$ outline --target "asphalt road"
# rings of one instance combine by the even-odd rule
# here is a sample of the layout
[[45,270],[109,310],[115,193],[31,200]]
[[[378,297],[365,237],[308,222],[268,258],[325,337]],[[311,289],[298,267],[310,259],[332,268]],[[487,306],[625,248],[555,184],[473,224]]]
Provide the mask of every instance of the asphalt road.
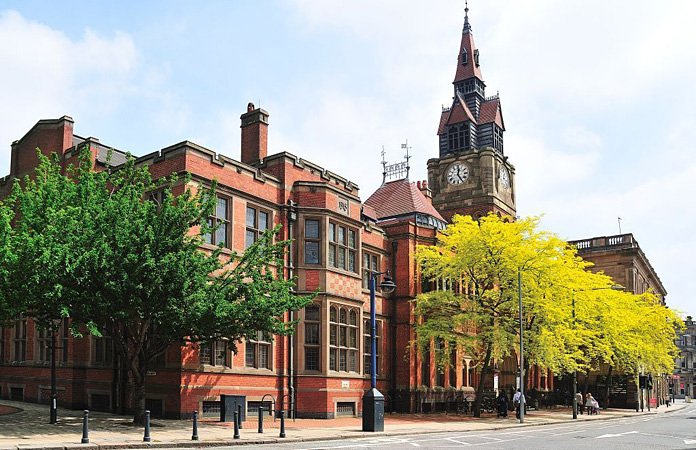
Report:
[[260,450],[273,448],[303,450],[346,449],[460,449],[479,446],[488,449],[561,449],[565,450],[580,449],[618,449],[642,450],[647,449],[696,449],[696,404],[673,413],[598,421],[540,426],[535,426],[493,431],[441,433],[436,434],[410,435],[360,439],[244,446]]

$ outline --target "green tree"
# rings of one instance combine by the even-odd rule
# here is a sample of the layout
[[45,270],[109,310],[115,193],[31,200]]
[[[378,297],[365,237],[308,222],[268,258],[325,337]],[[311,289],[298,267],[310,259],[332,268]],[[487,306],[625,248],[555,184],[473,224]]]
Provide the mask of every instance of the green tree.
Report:
[[[93,172],[89,158],[83,155],[79,168],[68,167],[63,176],[57,162],[43,158],[36,177],[16,184],[13,199],[18,212],[12,238],[18,243],[27,242],[13,270],[22,277],[24,291],[42,294],[32,299],[14,300],[32,313],[46,297],[55,300],[47,311],[71,317],[74,332],[83,325],[95,334],[107,329],[124,366],[131,374],[135,391],[135,423],[144,422],[146,374],[154,359],[172,345],[228,338],[232,347],[246,336],[253,336],[258,331],[279,335],[292,333],[294,324],[282,320],[285,312],[303,307],[309,299],[293,295],[293,281],[283,279],[282,260],[288,242],[277,240],[279,228],[268,232],[243,254],[226,254],[219,248],[213,251],[201,251],[201,233],[212,231],[206,223],[216,204],[215,185],[210,190],[200,189],[187,177],[175,177],[153,183],[147,167],[136,167],[132,158],[117,170]],[[154,191],[162,192],[157,201],[146,201]]]

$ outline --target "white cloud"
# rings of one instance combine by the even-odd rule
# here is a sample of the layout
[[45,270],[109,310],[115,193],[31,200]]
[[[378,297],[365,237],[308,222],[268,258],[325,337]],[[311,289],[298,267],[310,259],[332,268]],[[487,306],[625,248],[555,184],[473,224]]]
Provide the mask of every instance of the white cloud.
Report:
[[26,19],[16,11],[0,12],[0,56],[4,69],[0,73],[0,96],[4,104],[0,111],[0,122],[4,123],[0,131],[0,172],[3,176],[8,172],[10,143],[17,139],[41,118],[56,118],[66,114],[71,115],[89,111],[89,114],[102,114],[119,102],[123,91],[127,89],[138,64],[138,54],[132,39],[124,33],[117,33],[109,39],[87,29],[81,40],[73,41],[62,32]]

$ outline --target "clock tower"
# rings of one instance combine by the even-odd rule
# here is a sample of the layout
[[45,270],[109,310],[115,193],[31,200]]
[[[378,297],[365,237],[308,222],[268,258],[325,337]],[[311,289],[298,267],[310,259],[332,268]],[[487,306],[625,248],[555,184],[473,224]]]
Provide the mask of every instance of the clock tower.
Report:
[[516,217],[514,169],[504,154],[503,135],[505,129],[499,95],[485,97],[485,84],[482,77],[478,50],[475,46],[466,6],[464,25],[454,81],[454,96],[451,106],[442,110],[438,129],[439,143],[439,157],[428,160],[428,173],[429,185],[433,193],[433,205],[448,222],[455,214],[470,215],[476,219],[491,213]]

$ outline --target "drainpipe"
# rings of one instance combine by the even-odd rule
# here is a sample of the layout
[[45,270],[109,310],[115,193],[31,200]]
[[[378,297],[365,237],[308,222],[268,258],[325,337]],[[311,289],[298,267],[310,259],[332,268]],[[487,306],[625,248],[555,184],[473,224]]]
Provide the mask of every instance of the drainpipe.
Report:
[[[288,391],[291,401],[291,412],[293,420],[296,416],[295,382],[294,359],[294,355],[295,335],[293,334],[288,336]],[[287,265],[288,280],[293,277],[293,250],[294,248],[292,240],[293,236],[293,223],[297,218],[297,214],[294,208],[295,204],[292,200],[288,200],[287,227],[286,239],[290,242],[288,250]],[[289,315],[290,321],[294,321],[294,311],[290,310]]]
[[[397,296],[394,294],[392,298],[391,331],[391,381],[390,410],[394,412],[394,406],[396,393],[397,377],[396,371],[397,369]],[[398,241],[392,241],[392,251],[391,270],[393,279],[396,280],[396,257],[398,245]]]

